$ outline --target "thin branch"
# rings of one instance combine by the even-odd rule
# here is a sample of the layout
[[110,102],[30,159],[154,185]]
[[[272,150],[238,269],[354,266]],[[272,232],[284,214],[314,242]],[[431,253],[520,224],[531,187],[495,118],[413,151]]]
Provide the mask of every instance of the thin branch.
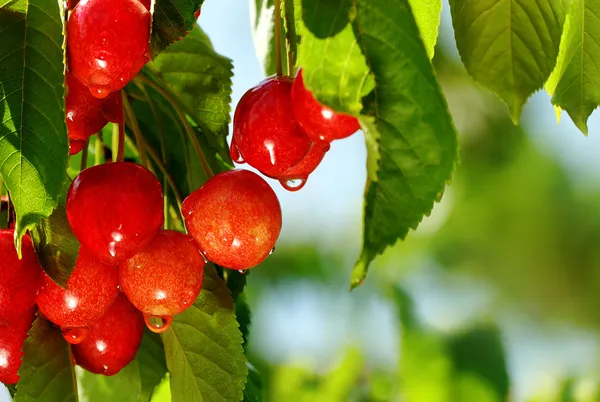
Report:
[[123,105],[126,119],[130,128],[131,128],[134,134],[136,141],[139,155],[142,166],[148,167],[148,161],[145,150],[143,136],[139,127],[137,119],[129,101],[125,92],[123,92]]
[[276,74],[279,78],[283,75],[282,66],[281,43],[281,0],[275,0],[274,20],[275,26],[275,51]]
[[[124,162],[125,134],[125,130],[124,113],[121,109],[118,124],[118,147],[116,161],[119,162]],[[124,97],[125,92],[121,89],[121,96]],[[113,150],[114,152],[114,147]]]

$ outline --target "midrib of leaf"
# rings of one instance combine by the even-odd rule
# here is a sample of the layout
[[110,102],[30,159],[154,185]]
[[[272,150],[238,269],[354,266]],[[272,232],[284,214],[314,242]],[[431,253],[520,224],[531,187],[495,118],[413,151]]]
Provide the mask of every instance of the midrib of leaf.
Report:
[[581,22],[582,26],[581,33],[581,50],[580,59],[581,57],[580,66],[580,100],[579,104],[580,110],[580,115],[584,115],[583,104],[584,97],[583,95],[584,91],[584,87],[583,83],[584,79],[584,56],[585,54],[584,49],[585,41],[584,43],[585,37],[585,11],[586,9],[585,0],[581,0],[582,4],[581,11]]

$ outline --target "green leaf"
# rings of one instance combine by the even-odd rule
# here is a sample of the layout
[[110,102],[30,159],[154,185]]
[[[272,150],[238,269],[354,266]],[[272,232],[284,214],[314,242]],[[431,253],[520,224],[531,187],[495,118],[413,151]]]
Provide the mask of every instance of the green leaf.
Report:
[[472,78],[496,94],[507,104],[514,123],[518,123],[522,108],[528,97],[542,87],[554,68],[558,54],[561,35],[566,13],[566,8],[563,0],[450,0],[450,4],[457,46],[465,67]]
[[261,376],[258,370],[251,364],[247,362],[248,370],[248,376],[245,388],[244,389],[244,397],[243,402],[263,402],[262,391],[262,381]]
[[131,401],[144,402],[150,401],[155,388],[161,383],[167,372],[165,359],[160,336],[146,330],[135,359],[118,373],[112,376],[97,375],[84,370],[77,370],[81,385],[82,398],[89,402],[102,402],[106,401],[117,402],[127,402]]
[[170,329],[163,334],[163,338],[170,377],[173,401],[196,401],[211,402],[215,401],[238,402],[243,398],[243,391],[247,372],[246,361],[242,346],[242,337],[235,317],[234,306],[228,290],[211,265],[206,265],[203,289],[194,305],[174,318]]
[[552,103],[567,111],[573,121],[582,132],[587,134],[587,121],[592,112],[600,105],[600,26],[598,22],[600,18],[600,0],[577,0],[572,4],[566,20],[556,67],[546,84],[546,89],[552,96]]
[[9,191],[16,211],[17,246],[20,251],[20,241],[23,234],[49,215],[56,206],[66,178],[68,147],[64,104],[63,21],[63,11],[56,0],[38,0],[33,3],[26,0],[0,1],[0,54],[2,58],[0,65],[0,99],[2,106],[0,113],[0,172]]
[[337,111],[357,115],[362,111],[362,95],[372,88],[372,81],[368,90],[363,88],[369,76],[369,69],[354,35],[353,28],[350,23],[351,1],[347,0],[338,1],[334,0],[302,0],[302,21],[299,25],[299,31],[301,38],[298,55],[298,63],[303,69],[303,77],[306,87],[310,89],[318,100]]
[[73,233],[69,224],[66,214],[66,210],[63,205],[59,205],[49,217],[42,220],[39,225],[32,229],[31,235],[34,242],[38,258],[45,270],[51,278],[61,286],[66,288],[68,279],[75,267],[80,245]]
[[358,1],[354,24],[355,32],[374,77],[376,84],[374,91],[364,99],[364,109],[361,116],[361,123],[367,139],[369,172],[365,198],[363,248],[352,275],[351,287],[357,286],[365,279],[369,263],[388,246],[405,237],[410,229],[416,227],[425,215],[430,213],[436,200],[440,197],[457,161],[457,135],[443,95],[434,73],[407,0],[391,2],[383,0]]
[[159,75],[164,83],[188,109],[186,111],[204,131],[211,145],[218,149],[227,149],[226,139],[230,120],[231,82],[233,66],[231,60],[216,53],[209,39],[197,25],[186,38],[172,45],[147,67]]
[[68,346],[60,331],[56,329],[45,319],[38,317],[34,322],[23,345],[24,356],[23,361],[19,370],[20,380],[17,386],[17,392],[14,398],[14,402],[66,402],[78,400],[74,369]]
[[152,29],[150,45],[152,60],[163,51],[171,44],[181,40],[196,24],[196,20],[194,14],[202,5],[205,0],[156,0],[154,4],[154,10],[152,18]]
[[432,0],[428,1],[418,0],[409,0],[415,19],[421,35],[421,38],[427,50],[427,54],[431,60],[433,58],[438,35],[438,30],[440,23],[442,4],[441,0]]

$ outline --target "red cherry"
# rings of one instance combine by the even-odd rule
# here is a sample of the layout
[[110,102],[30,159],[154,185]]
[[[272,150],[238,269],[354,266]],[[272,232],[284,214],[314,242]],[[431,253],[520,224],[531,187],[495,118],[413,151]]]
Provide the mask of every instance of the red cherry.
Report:
[[234,157],[237,152],[241,157],[233,159],[246,162],[266,175],[272,177],[276,177],[297,164],[308,154],[312,143],[296,122],[293,116],[291,95],[292,81],[289,77],[270,77],[245,93],[237,105],[234,117],[232,147],[231,151]]
[[108,96],[100,101],[100,108],[103,115],[108,121],[115,123],[121,123],[123,119],[123,109],[122,98],[121,94],[118,90],[117,92],[113,92]]
[[99,98],[104,98],[111,93],[124,87],[140,70],[149,59],[149,44],[150,12],[137,0],[87,0],[79,3],[73,10],[67,23],[67,47],[70,70],[82,83],[89,87],[92,94]]
[[86,142],[86,140],[69,139],[69,155],[74,155],[82,151],[85,146]]
[[9,323],[0,323],[0,382],[7,384],[16,384],[19,379],[18,371],[21,365],[23,354],[22,350],[24,342],[35,317],[35,307],[32,307],[20,316]]
[[37,304],[41,313],[51,321],[60,327],[67,342],[74,344],[79,343],[84,340],[88,332],[88,325],[99,319],[107,310],[118,295],[118,270],[113,266],[108,265],[95,258],[92,253],[82,246],[80,249],[75,268],[67,281],[67,290],[55,282],[45,273],[44,278],[44,283],[37,297]]
[[66,120],[69,138],[76,140],[85,140],[92,135],[100,131],[108,122],[100,109],[101,101],[91,95],[88,88],[77,80],[73,75],[67,72],[66,77],[67,94],[65,99],[66,113]]
[[[148,328],[155,332],[160,333],[169,328],[173,316],[185,310],[193,304],[201,290],[202,285],[205,262],[190,237],[184,234],[170,230],[162,230],[144,250],[120,264],[120,283],[123,291],[129,299],[144,315]],[[152,324],[151,319],[163,319],[163,324],[159,326]]]
[[163,200],[161,184],[149,170],[137,164],[128,162],[118,162],[99,165],[83,170],[72,183],[67,194],[67,216],[73,232],[79,241],[98,257],[107,262],[115,264],[134,255],[145,247],[154,237],[163,225]]
[[151,0],[139,0],[144,6],[147,10],[150,10],[151,6]]
[[122,292],[103,316],[97,321],[90,324],[87,338],[82,343],[71,346],[75,362],[85,369],[93,373],[109,376],[116,374],[133,360],[140,346],[145,326],[143,316],[130,302]]
[[72,10],[77,4],[80,1],[78,0],[67,0],[67,8],[68,10]]
[[287,191],[298,191],[305,185],[309,175],[317,168],[323,159],[326,153],[330,148],[330,144],[326,142],[314,142],[307,156],[297,165],[288,170],[278,177],[281,184]]
[[325,141],[330,142],[337,139],[345,138],[357,132],[360,128],[358,120],[353,116],[335,112],[328,107],[318,102],[310,91],[305,87],[302,75],[302,69],[299,69],[293,84],[292,93],[292,100],[294,116],[298,123],[310,138],[316,141]]
[[282,222],[281,208],[277,197],[267,182],[258,175],[248,170],[237,169],[221,173],[208,180],[204,185],[192,193],[184,200],[182,209],[187,229],[196,242],[200,250],[207,259],[223,267],[239,270],[251,268],[262,262],[270,253],[275,245],[281,230]]
[[200,17],[201,13],[201,9],[198,9],[194,14],[194,16],[197,20]]
[[43,271],[41,266],[38,261],[31,239],[29,235],[25,235],[22,240],[22,259],[19,260],[14,244],[14,230],[10,229],[2,229],[0,232],[0,321],[11,321],[16,318],[21,316],[34,306],[36,297],[39,289],[42,283],[42,277]]

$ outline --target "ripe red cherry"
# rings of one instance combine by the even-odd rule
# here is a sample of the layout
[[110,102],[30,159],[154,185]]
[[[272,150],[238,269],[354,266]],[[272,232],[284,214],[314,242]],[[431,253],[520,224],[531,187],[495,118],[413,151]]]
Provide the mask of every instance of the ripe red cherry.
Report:
[[353,116],[335,112],[328,107],[318,102],[310,91],[305,87],[302,75],[302,69],[299,69],[293,84],[292,93],[292,100],[294,116],[298,123],[310,138],[316,141],[325,141],[330,142],[337,139],[345,138],[357,132],[360,128],[358,120]]
[[22,348],[27,335],[35,316],[36,307],[32,307],[20,316],[9,323],[0,323],[0,382],[7,384],[16,384],[19,379],[18,371],[21,365],[23,355]]
[[149,170],[137,164],[128,162],[119,162],[99,165],[83,170],[72,183],[68,192],[66,208],[68,219],[74,234],[81,243],[98,257],[107,262],[115,264],[132,256],[143,249],[154,237],[163,225],[163,200],[161,184]]
[[86,141],[84,140],[69,139],[69,155],[74,155],[78,153],[85,147]]
[[297,164],[308,154],[312,143],[296,122],[293,116],[291,95],[292,81],[289,77],[270,77],[245,93],[237,105],[234,117],[233,130],[233,137],[231,147],[232,158],[239,163],[244,161],[268,176],[276,177]]
[[[184,234],[170,230],[162,230],[144,250],[138,253],[133,257],[121,263],[119,269],[121,289],[135,306],[143,313],[147,325],[150,330],[159,333],[166,331],[169,327],[173,316],[185,310],[193,304],[201,290],[202,285],[205,262],[191,238]],[[157,326],[152,323],[152,319],[162,319],[163,323]]]
[[247,269],[258,265],[270,254],[280,234],[282,223],[282,215],[278,198],[267,182],[258,175],[250,171],[238,169],[221,173],[208,180],[204,185],[192,193],[184,200],[182,209],[187,229],[196,242],[200,250],[207,259],[223,267],[239,270]]
[[114,91],[121,89],[135,76],[149,59],[149,46],[150,12],[137,0],[82,0],[74,7],[67,24],[67,47],[70,70],[80,81],[88,87],[93,95],[99,98],[104,98]]
[[41,266],[38,261],[31,239],[29,235],[25,235],[22,240],[22,259],[19,261],[14,244],[14,230],[10,229],[4,229],[0,231],[0,321],[10,321],[22,315],[34,306],[36,297],[42,282],[41,282],[43,271]]
[[85,369],[93,373],[109,376],[116,374],[133,360],[140,346],[145,326],[143,316],[130,302],[122,292],[103,316],[97,321],[89,325],[88,335],[82,343],[71,346],[75,362]]
[[86,249],[82,245],[80,249],[75,268],[67,281],[67,289],[63,288],[51,279],[48,275],[44,273],[44,283],[37,297],[37,304],[41,313],[52,322],[61,327],[64,336],[68,343],[77,344],[84,340],[87,335],[89,325],[100,318],[107,310],[116,298],[118,294],[118,271],[116,267],[105,264],[96,258]]
[[326,153],[331,148],[328,142],[314,142],[307,156],[297,165],[289,169],[280,176],[278,178],[282,186],[289,191],[297,191],[304,187],[309,176],[319,165],[323,159]]
[[100,131],[108,122],[100,107],[101,101],[91,95],[89,89],[81,83],[71,74],[67,72],[66,77],[67,94],[65,99],[66,113],[66,120],[69,138],[76,140],[85,140],[92,135]]

